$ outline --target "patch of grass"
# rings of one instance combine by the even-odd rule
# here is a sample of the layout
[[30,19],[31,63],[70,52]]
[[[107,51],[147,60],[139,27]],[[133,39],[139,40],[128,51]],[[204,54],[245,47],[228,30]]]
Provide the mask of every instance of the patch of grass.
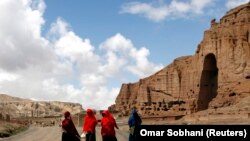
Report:
[[0,130],[0,138],[9,137],[13,135],[15,135],[28,129],[28,127],[20,124],[16,124],[12,123],[4,122],[5,123],[1,123],[1,127],[2,126]]
[[9,133],[1,132],[0,133],[0,138],[9,137],[11,135]]
[[28,127],[24,126],[21,126],[17,127],[13,127],[15,128],[11,127],[11,129],[8,129],[8,132],[10,135],[11,136],[15,135],[28,129]]

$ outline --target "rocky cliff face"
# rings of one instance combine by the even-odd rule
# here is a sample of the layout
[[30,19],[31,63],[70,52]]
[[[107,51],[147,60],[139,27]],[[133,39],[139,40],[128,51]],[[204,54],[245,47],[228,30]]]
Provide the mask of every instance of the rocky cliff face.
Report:
[[240,100],[250,95],[250,3],[249,3],[231,10],[226,13],[226,15],[221,18],[219,22],[212,20],[210,29],[204,32],[204,39],[199,43],[195,54],[191,56],[181,57],[174,60],[171,64],[154,74],[146,78],[140,80],[137,83],[123,84],[116,100],[116,104],[111,108],[123,115],[127,115],[131,108],[135,106],[139,110],[142,115],[147,116],[187,115],[199,111],[209,109],[215,109],[236,104]]
[[10,118],[29,117],[42,117],[57,116],[61,116],[66,110],[72,113],[73,114],[79,113],[83,110],[81,105],[77,103],[60,102],[56,101],[47,102],[43,101],[34,101],[27,99],[23,99],[15,97],[12,97],[4,94],[0,94],[0,119],[5,118],[7,114]]

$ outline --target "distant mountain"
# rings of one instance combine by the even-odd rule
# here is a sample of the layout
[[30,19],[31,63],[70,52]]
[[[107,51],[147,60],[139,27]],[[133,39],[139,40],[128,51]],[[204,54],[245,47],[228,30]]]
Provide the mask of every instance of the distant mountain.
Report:
[[11,118],[28,117],[39,117],[58,116],[62,116],[65,111],[68,111],[74,114],[80,113],[83,109],[81,104],[77,103],[64,102],[54,101],[35,101],[28,99],[24,99],[16,97],[14,97],[4,94],[0,94],[0,113],[4,116],[9,114]]
[[14,97],[4,94],[0,94],[0,102],[4,102],[15,101],[32,101],[29,99],[24,99],[16,97]]

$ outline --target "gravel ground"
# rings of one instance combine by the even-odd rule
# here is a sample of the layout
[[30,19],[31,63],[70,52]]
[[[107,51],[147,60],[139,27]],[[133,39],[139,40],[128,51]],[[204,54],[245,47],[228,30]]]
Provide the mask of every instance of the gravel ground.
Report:
[[[0,138],[0,141],[38,141],[60,141],[61,139],[61,128],[57,127],[59,126],[47,127],[38,127],[32,126],[27,130],[17,135],[7,138]],[[127,129],[125,125],[122,125],[121,124],[120,129],[116,130],[116,135],[118,140],[121,141],[127,141],[128,139],[128,134]],[[96,133],[97,141],[101,141],[100,128],[101,127],[97,127],[96,129]],[[81,127],[78,128],[78,131],[80,135],[81,133]],[[84,139],[82,139],[82,141],[86,140]]]

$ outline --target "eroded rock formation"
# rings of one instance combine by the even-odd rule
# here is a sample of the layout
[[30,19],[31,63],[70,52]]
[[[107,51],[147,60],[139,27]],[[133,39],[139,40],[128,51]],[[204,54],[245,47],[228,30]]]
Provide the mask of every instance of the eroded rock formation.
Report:
[[204,39],[199,43],[195,54],[191,56],[181,57],[174,60],[171,64],[154,74],[146,78],[140,80],[137,83],[123,84],[116,100],[116,104],[111,107],[114,110],[118,112],[122,115],[127,115],[131,108],[135,106],[143,116],[160,116],[187,115],[201,110],[212,109],[233,105],[243,98],[250,96],[250,3],[249,3],[231,10],[226,13],[226,15],[221,18],[219,22],[212,20],[210,29],[204,32]]
[[68,111],[72,113],[72,115],[79,113],[83,111],[82,106],[81,104],[75,103],[65,102],[53,101],[49,102],[43,101],[34,101],[27,99],[23,99],[6,95],[4,94],[0,94],[0,119],[6,119],[8,115],[12,118],[32,117],[43,117],[58,116],[62,116],[65,111]]

